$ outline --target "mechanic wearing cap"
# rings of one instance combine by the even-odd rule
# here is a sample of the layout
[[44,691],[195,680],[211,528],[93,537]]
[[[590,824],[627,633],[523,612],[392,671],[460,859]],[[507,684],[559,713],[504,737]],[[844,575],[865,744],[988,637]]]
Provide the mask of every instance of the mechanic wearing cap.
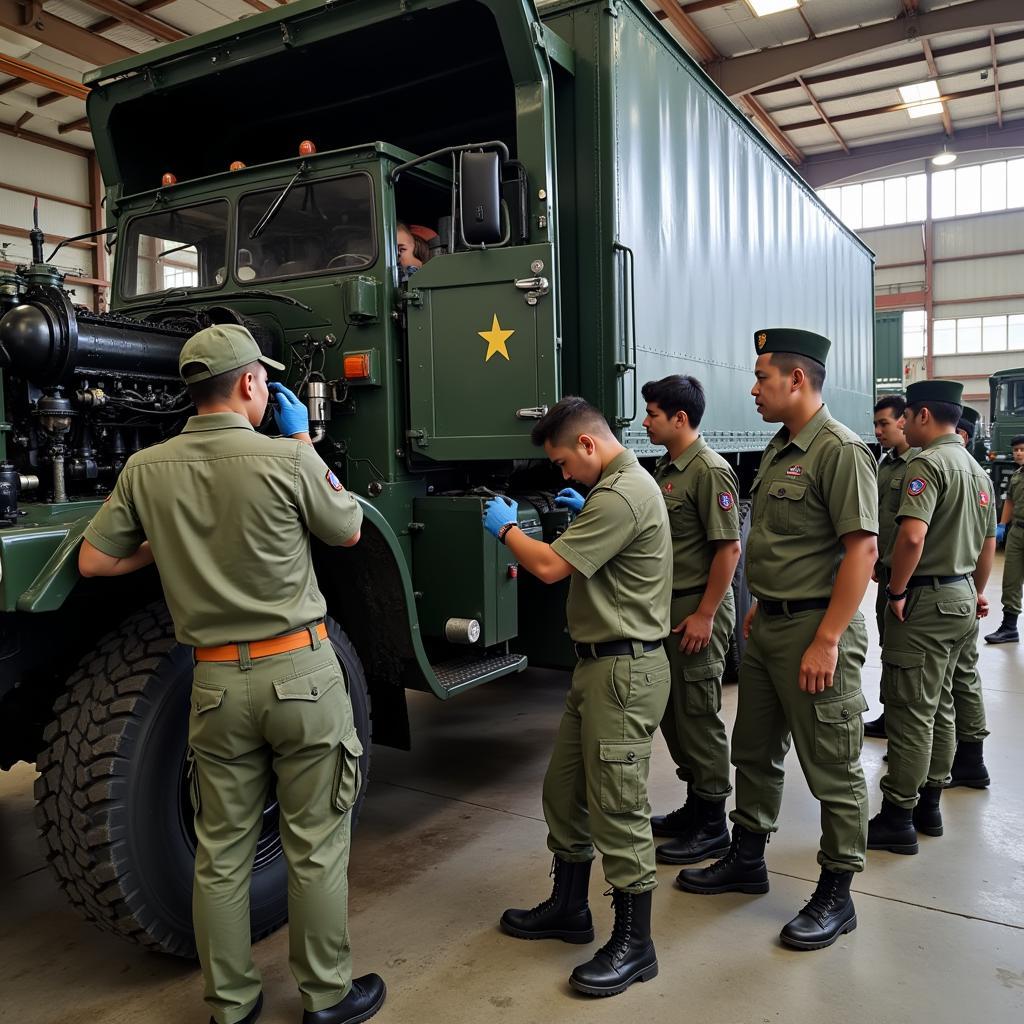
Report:
[[983,595],[994,557],[996,524],[991,481],[965,449],[956,429],[962,415],[962,385],[954,381],[930,380],[908,385],[905,430],[907,441],[923,450],[907,464],[896,539],[883,558],[888,569],[888,606],[882,652],[882,690],[889,741],[887,773],[881,779],[882,808],[869,824],[868,847],[904,854],[918,853],[918,832],[937,837],[943,832],[939,801],[954,759],[955,735],[952,677],[966,643],[977,643],[977,619],[987,614],[988,604]]
[[[386,987],[376,974],[352,981],[347,922],[347,873],[351,808],[359,791],[359,744],[344,677],[323,622],[327,606],[318,588],[310,555],[310,533],[329,545],[352,546],[359,540],[362,515],[359,505],[312,448],[304,404],[281,384],[267,384],[267,367],[284,371],[284,365],[264,356],[244,326],[222,324],[199,331],[182,347],[178,366],[197,409],[180,435],[133,454],[110,495],[86,530],[78,564],[83,576],[119,576],[156,561],[178,641],[196,649],[189,724],[190,768],[197,846],[193,909],[197,946],[214,1024],[256,1021],[264,1002],[260,976],[251,958],[249,916],[251,868],[269,789],[275,778],[282,843],[289,867],[290,963],[303,998],[305,1024],[332,1024],[369,1019],[384,1001]],[[257,434],[272,390],[280,439]]]
[[874,458],[859,436],[831,417],[821,397],[830,342],[817,334],[795,329],[765,329],[755,333],[755,402],[764,421],[784,424],[766,448],[754,483],[746,566],[749,588],[757,600],[744,622],[749,641],[740,669],[739,701],[732,741],[732,761],[736,768],[736,804],[732,844],[726,856],[705,869],[683,869],[677,883],[686,891],[710,894],[728,892],[765,893],[769,887],[764,852],[769,833],[775,830],[783,793],[785,755],[793,740],[807,784],[821,805],[820,879],[810,902],[781,931],[782,942],[798,949],[821,949],[857,926],[850,891],[853,873],[864,869],[868,793],[859,758],[864,734],[860,714],[868,708],[861,690],[861,670],[867,650],[866,625],[859,610],[877,555],[877,497]]

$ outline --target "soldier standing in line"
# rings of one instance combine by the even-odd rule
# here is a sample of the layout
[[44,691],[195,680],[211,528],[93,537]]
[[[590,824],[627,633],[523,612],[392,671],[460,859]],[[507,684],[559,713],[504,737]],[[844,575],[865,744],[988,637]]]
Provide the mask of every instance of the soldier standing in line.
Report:
[[[911,449],[903,430],[906,399],[899,395],[889,395],[878,400],[874,407],[874,429],[876,440],[886,452],[878,466],[878,544],[879,556],[872,579],[878,584],[875,607],[880,646],[884,638],[884,624],[886,572],[882,558],[894,538],[896,530],[895,519],[902,493],[903,477],[907,462],[917,453],[917,449]],[[865,723],[864,730],[865,737],[886,738],[884,711],[877,719]]]
[[907,389],[906,435],[910,443],[923,449],[908,465],[899,512],[897,537],[885,557],[888,576],[882,688],[887,717],[888,769],[881,781],[882,809],[869,823],[868,848],[907,854],[918,853],[917,832],[938,837],[943,830],[939,801],[953,762],[955,739],[952,676],[964,645],[976,637],[977,619],[988,613],[984,590],[992,565],[995,546],[995,519],[990,480],[963,446],[955,428],[962,414],[962,385],[952,381],[932,380],[913,383]]
[[877,494],[874,456],[856,434],[831,417],[821,398],[829,340],[795,328],[757,331],[754,400],[764,421],[784,424],[765,450],[755,481],[746,562],[749,587],[757,601],[746,618],[749,641],[740,670],[738,711],[732,739],[737,791],[732,845],[727,856],[704,869],[683,869],[676,882],[685,891],[706,894],[730,892],[765,893],[769,887],[764,851],[769,834],[776,829],[784,785],[784,758],[793,740],[809,787],[821,806],[820,880],[808,904],[781,931],[782,942],[797,949],[820,949],[857,926],[850,889],[853,873],[863,870],[868,797],[860,759],[863,734],[861,715],[867,708],[860,677],[867,649],[867,631],[859,609],[877,556]]
[[652,892],[657,884],[647,787],[652,737],[663,717],[671,686],[663,641],[670,628],[671,577],[666,571],[672,552],[665,506],[656,482],[615,438],[601,412],[579,397],[565,397],[536,424],[531,437],[568,480],[573,479],[591,488],[585,500],[573,490],[562,491],[563,502],[579,512],[565,532],[550,545],[531,539],[517,527],[517,504],[500,498],[487,502],[483,526],[512,551],[522,566],[547,584],[571,577],[566,613],[578,660],[544,784],[543,805],[554,862],[552,896],[531,909],[506,909],[499,924],[504,932],[522,939],[558,938],[573,943],[589,943],[595,937],[588,900],[589,869],[597,846],[612,893],[615,920],[611,938],[590,960],[574,969],[569,982],[579,992],[599,996],[619,994],[635,981],[646,981],[658,975],[658,962],[650,931]]
[[672,633],[665,642],[672,671],[672,692],[661,727],[680,779],[688,785],[684,807],[652,819],[653,835],[672,837],[655,850],[658,862],[687,865],[726,853],[730,844],[724,803],[732,791],[727,733],[720,716],[724,665],[735,621],[732,581],[740,555],[740,527],[737,506],[738,481],[730,465],[709,447],[698,431],[706,407],[702,384],[693,377],[675,375],[645,384],[641,392],[647,404],[644,426],[652,443],[668,448],[653,471],[667,508],[673,547]]
[[1003,616],[1001,624],[996,631],[985,636],[986,642],[992,644],[1017,643],[1019,639],[1017,620],[1022,608],[1022,587],[1024,583],[1024,434],[1012,437],[1011,444],[1014,462],[1019,467],[1010,478],[997,531],[997,543],[1005,542],[1001,600]]

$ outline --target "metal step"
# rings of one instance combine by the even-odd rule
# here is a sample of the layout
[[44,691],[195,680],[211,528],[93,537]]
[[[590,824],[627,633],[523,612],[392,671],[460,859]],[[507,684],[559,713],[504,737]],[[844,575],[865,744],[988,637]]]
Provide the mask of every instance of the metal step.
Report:
[[514,653],[481,657],[469,654],[432,666],[435,676],[442,687],[451,695],[457,692],[509,674],[523,671],[527,666],[527,658],[523,655]]

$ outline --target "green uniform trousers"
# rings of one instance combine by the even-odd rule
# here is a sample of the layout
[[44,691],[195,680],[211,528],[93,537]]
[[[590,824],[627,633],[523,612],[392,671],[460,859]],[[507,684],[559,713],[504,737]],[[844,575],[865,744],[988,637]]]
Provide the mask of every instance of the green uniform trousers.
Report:
[[1005,543],[1001,599],[1002,609],[1012,615],[1020,615],[1022,611],[1022,587],[1024,587],[1024,528],[1014,525],[1008,531]]
[[343,673],[331,646],[314,637],[310,648],[250,661],[244,644],[241,662],[195,664],[189,725],[197,850],[193,897],[194,928],[206,986],[205,998],[218,1024],[235,1024],[251,1010],[261,990],[261,978],[252,960],[249,915],[250,875],[265,803],[274,780],[280,811],[280,835],[288,866],[290,964],[306,1010],[321,1010],[342,1000],[351,988],[351,962],[347,923],[347,874],[351,807],[359,790],[359,757],[361,753]]
[[925,586],[911,590],[904,608],[905,621],[899,621],[889,609],[886,614],[885,641],[882,651],[882,700],[885,705],[888,752],[887,772],[881,780],[881,791],[889,801],[907,809],[916,806],[919,789],[925,785],[942,786],[949,775],[955,751],[955,730],[952,679],[964,645],[977,638],[976,593],[972,579],[953,584]]
[[[731,794],[729,751],[725,726],[720,716],[723,675],[730,637],[735,625],[735,607],[731,587],[716,614],[710,644],[702,651],[690,656],[679,650],[681,635],[672,633],[665,641],[671,672],[671,694],[661,726],[669,751],[677,767],[677,774],[697,796],[709,801],[725,799]],[[702,600],[702,593],[673,599],[671,607],[671,620],[674,627],[696,610]]]
[[981,624],[976,618],[972,631],[963,645],[955,665],[951,683],[955,720],[956,741],[980,742],[989,736],[981,681],[978,671],[978,642]]
[[657,886],[647,784],[653,734],[662,719],[670,692],[669,663],[662,647],[636,658],[614,657],[579,660],[575,669],[543,787],[543,807],[549,831],[548,848],[564,861],[577,862],[592,860],[595,846],[602,856],[605,878],[612,887],[638,894]]
[[860,871],[864,868],[868,804],[866,784],[860,761],[863,738],[862,712],[868,707],[861,690],[861,671],[868,647],[864,618],[858,611],[841,638],[832,687],[818,694],[807,694],[799,689],[799,664],[824,615],[823,609],[771,616],[760,608],[754,619],[750,637],[740,669],[738,710],[732,738],[732,758],[736,771],[736,807],[731,820],[756,833],[775,832],[783,795],[784,759],[793,740],[808,787],[821,805],[822,836],[817,863],[833,871]]

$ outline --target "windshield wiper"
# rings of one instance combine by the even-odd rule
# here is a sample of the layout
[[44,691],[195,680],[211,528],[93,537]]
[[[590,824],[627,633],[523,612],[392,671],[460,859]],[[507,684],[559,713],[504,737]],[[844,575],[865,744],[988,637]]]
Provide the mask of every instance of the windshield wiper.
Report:
[[[313,312],[312,307],[290,296],[264,289],[248,289],[225,293],[214,293],[207,296],[218,303],[224,299],[235,299],[258,298],[274,300],[298,307],[308,312]],[[151,307],[159,308],[173,301],[190,301],[197,292],[184,287],[177,287],[169,291],[156,302],[130,307],[134,309],[145,309]],[[206,288],[199,291],[205,292]]]
[[249,240],[257,239],[276,215],[279,209],[301,176],[307,173],[307,164],[303,161],[296,173],[280,194],[273,202],[256,225],[250,231],[248,235]]

